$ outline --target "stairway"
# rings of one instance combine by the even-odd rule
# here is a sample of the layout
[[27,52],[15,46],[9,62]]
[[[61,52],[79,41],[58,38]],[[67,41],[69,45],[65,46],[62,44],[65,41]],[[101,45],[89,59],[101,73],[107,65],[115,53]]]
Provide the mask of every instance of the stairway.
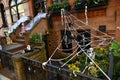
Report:
[[0,71],[0,80],[16,80],[15,75],[14,73],[5,68],[1,70]]
[[24,36],[18,36],[20,35],[16,36],[16,37],[13,41],[13,42],[23,44],[25,44],[25,41]]

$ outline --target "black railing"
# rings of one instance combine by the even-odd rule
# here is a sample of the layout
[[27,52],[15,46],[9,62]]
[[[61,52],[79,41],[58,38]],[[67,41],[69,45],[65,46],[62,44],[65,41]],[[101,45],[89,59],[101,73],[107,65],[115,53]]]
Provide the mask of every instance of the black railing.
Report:
[[[22,69],[25,75],[25,79],[28,80],[103,80],[100,78],[98,78],[84,74],[83,74],[79,72],[73,73],[75,72],[68,70],[70,69],[62,68],[59,66],[60,64],[56,62],[50,62],[53,64],[46,64],[43,68],[43,62],[38,61],[27,57],[21,56],[20,59],[22,59],[23,65]],[[15,55],[16,53],[13,54],[13,53],[5,51],[1,51],[0,49],[0,60],[2,64],[2,68],[8,68],[9,71],[14,72],[14,68],[12,59],[11,59],[13,55]],[[112,61],[110,61],[108,75],[111,79],[112,80],[112,72],[114,72],[110,69],[113,69],[113,63],[112,56],[113,57],[111,54],[110,60],[112,60]],[[18,74],[21,75],[23,74]]]
[[13,72],[14,70],[13,62],[11,58],[14,54],[11,53],[6,51],[0,50],[0,59],[2,66],[2,68],[4,68],[8,69]]
[[24,63],[26,78],[28,80],[103,80],[98,78],[93,77],[80,73],[75,73],[75,74],[71,71],[65,68],[61,68],[58,66],[57,65],[59,64],[56,65],[56,63],[52,63],[55,64],[55,65],[47,64],[43,67],[42,64],[42,62],[31,59],[26,57],[22,57],[23,63]]

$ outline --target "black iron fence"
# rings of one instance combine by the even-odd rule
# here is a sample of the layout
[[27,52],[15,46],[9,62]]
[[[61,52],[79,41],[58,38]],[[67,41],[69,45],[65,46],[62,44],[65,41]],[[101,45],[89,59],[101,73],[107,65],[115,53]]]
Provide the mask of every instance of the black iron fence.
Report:
[[11,53],[7,51],[0,50],[0,59],[2,66],[2,68],[4,68],[8,69],[13,72],[14,70],[13,62],[11,58],[14,54]]
[[[43,68],[43,62],[38,61],[27,57],[21,56],[23,64],[23,68],[25,76],[25,79],[28,80],[103,80],[100,78],[98,78],[84,74],[83,74],[79,72],[73,73],[75,72],[68,70],[70,69],[62,68],[59,66],[59,63],[57,63],[52,62],[52,64],[46,64]],[[5,51],[0,51],[0,59],[2,66],[2,68],[8,68],[9,71],[14,72],[14,68],[12,59],[11,58],[14,54],[15,56],[15,54]],[[114,71],[110,71],[114,68],[110,65],[113,65],[113,60],[111,63],[112,58],[110,57],[109,71],[107,72],[109,72],[109,76],[111,79],[112,80],[112,72]],[[55,65],[52,65],[53,64]]]
[[80,73],[73,73],[73,72],[69,70],[64,68],[59,68],[61,67],[53,65],[49,64],[46,64],[43,68],[42,62],[31,59],[26,57],[22,57],[23,63],[24,63],[26,78],[28,80],[103,80],[98,78],[93,77]]

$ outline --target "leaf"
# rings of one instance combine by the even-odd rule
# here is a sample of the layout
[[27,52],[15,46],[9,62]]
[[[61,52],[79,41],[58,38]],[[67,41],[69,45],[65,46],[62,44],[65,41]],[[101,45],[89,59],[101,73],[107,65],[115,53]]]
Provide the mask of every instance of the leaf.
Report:
[[114,41],[111,42],[109,48],[109,50],[113,50],[114,52],[114,56],[120,56],[119,51],[120,53],[120,43],[114,40]]

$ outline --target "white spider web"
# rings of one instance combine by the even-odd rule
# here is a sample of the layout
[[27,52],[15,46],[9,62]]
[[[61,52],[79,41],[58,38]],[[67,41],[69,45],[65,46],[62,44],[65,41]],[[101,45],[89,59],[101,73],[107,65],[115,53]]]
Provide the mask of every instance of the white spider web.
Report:
[[[63,26],[65,26],[64,31],[65,29],[63,37],[54,51],[47,61],[43,63],[44,65],[51,61],[62,61],[66,59],[68,59],[65,63],[60,66],[63,67],[68,63],[75,57],[81,53],[82,51],[90,60],[104,75],[109,80],[111,80],[105,72],[98,66],[90,55],[90,52],[92,55],[92,50],[90,49],[94,49],[99,46],[108,46],[109,44],[114,38],[111,36],[98,30],[95,28],[94,27],[94,26],[89,25],[87,15],[87,8],[86,6],[85,11],[86,22],[83,21],[75,17],[75,16],[68,12],[65,12],[63,8],[63,10],[61,10],[61,21]],[[66,51],[70,51],[68,50],[72,50],[74,51],[67,56],[63,58],[57,59],[53,59],[53,56],[59,52]],[[71,43],[75,43],[76,45],[69,49],[61,49],[63,40],[66,41],[65,44],[66,46]],[[89,31],[85,31],[86,30],[86,28],[89,29],[93,30],[91,31],[100,32],[98,33],[102,34],[102,36],[100,35],[101,36],[91,33],[93,32],[89,33]],[[66,36],[67,36],[72,39],[72,42],[68,42],[67,44]],[[83,44],[86,40],[90,42],[89,43],[81,45],[79,43],[80,41],[83,42]],[[89,38],[85,37],[84,33],[87,33],[91,35],[91,37]],[[82,38],[79,42],[78,40],[76,40],[77,35],[78,36]],[[81,33],[77,32],[78,29],[83,30],[84,30],[84,31],[84,32]],[[68,35],[66,34],[67,30],[70,31],[71,35]],[[92,46],[90,46],[92,47],[86,50],[86,46],[87,47],[90,45],[94,45]],[[83,71],[84,73],[85,68]],[[79,52],[78,50],[79,47]]]

